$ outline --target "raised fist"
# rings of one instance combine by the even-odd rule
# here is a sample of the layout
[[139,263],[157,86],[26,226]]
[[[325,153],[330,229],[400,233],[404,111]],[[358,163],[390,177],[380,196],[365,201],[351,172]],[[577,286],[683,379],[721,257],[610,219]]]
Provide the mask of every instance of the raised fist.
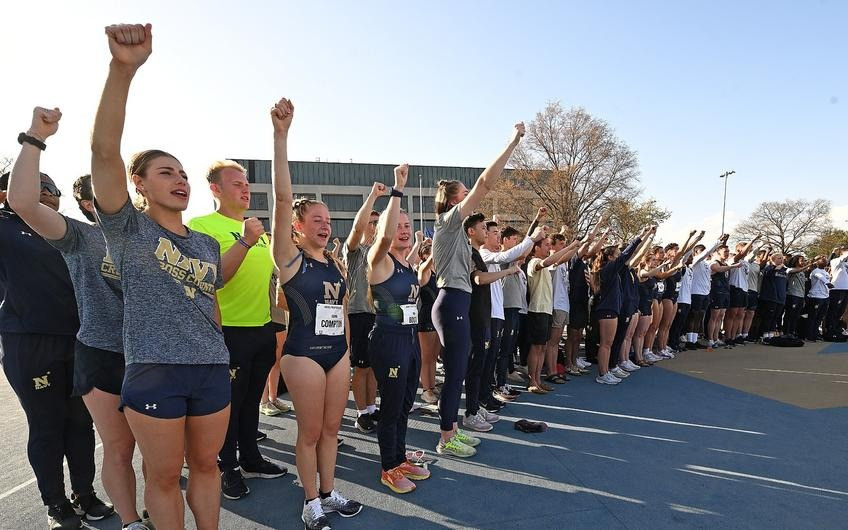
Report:
[[689,234],[690,239],[693,235],[694,237],[697,232],[697,230],[691,230]]
[[118,24],[105,27],[105,32],[109,40],[109,48],[114,61],[124,66],[136,69],[145,63],[152,51],[152,24]]
[[547,212],[547,208],[543,206],[538,209],[536,217],[538,219],[540,219],[545,216]]
[[339,238],[335,238],[332,240],[333,246],[334,244],[334,249],[339,247],[341,244],[341,242]]
[[523,122],[517,122],[514,127],[515,128],[511,142],[517,145],[520,140],[525,134],[525,126]]
[[281,98],[271,109],[270,113],[275,133],[283,134],[287,134],[292,121],[294,111],[294,107],[292,103],[289,99]]
[[537,226],[531,236],[531,239],[535,242],[541,241],[546,235],[546,226]]
[[388,188],[386,185],[378,182],[374,182],[372,186],[371,194],[374,198],[386,195]]
[[265,232],[262,222],[255,217],[251,217],[243,220],[242,234],[242,238],[248,245],[253,246],[259,241],[259,239]]
[[395,182],[394,188],[399,191],[402,191],[407,181],[409,172],[409,163],[404,163],[394,168],[394,172]]
[[415,232],[415,239],[416,243],[420,245],[424,242],[424,235],[422,231],[419,230]]
[[726,244],[730,236],[728,235],[730,234],[723,234],[720,238],[720,242],[721,240],[722,244]]
[[40,107],[36,107],[33,111],[33,115],[30,129],[26,133],[37,138],[43,142],[50,136],[56,133],[58,129],[58,125],[62,115],[61,111],[57,108],[50,110]]

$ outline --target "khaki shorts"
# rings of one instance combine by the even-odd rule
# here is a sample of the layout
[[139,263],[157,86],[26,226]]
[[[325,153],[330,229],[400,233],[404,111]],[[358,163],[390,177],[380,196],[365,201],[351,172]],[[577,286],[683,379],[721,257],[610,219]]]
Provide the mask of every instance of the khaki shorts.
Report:
[[569,313],[566,311],[554,309],[552,315],[551,327],[561,329],[568,325],[569,321]]

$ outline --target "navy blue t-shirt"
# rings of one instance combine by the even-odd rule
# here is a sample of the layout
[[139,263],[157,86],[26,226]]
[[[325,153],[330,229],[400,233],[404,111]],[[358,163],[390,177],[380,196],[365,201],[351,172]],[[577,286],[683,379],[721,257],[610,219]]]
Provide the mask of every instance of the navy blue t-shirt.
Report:
[[73,287],[66,264],[60,252],[48,243],[11,210],[5,207],[0,210],[0,292],[5,292],[0,305],[0,333],[19,333],[75,336],[79,328],[79,320]]
[[624,267],[619,272],[622,296],[621,316],[628,316],[634,314],[638,306],[638,288],[635,284],[635,281],[630,267]]
[[622,286],[619,271],[626,267],[626,263],[641,242],[641,238],[636,238],[621,252],[618,258],[605,264],[601,269],[600,274],[600,293],[596,293],[596,302],[594,308],[594,312],[609,311],[619,314],[622,310]]
[[585,276],[587,268],[585,261],[580,256],[575,256],[570,260],[568,273],[569,287],[569,300],[571,307],[585,307],[588,305],[589,293],[589,286]]
[[785,304],[787,291],[787,285],[788,275],[786,267],[777,268],[772,264],[768,264],[762,271],[762,283],[759,295],[760,300],[772,302],[780,304]]

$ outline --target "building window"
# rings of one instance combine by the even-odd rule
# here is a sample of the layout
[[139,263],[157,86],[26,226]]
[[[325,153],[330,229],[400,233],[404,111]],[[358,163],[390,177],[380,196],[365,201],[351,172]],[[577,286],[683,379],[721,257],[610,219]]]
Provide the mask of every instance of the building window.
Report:
[[293,193],[293,195],[294,200],[301,199],[305,199],[316,200],[316,194],[314,193],[305,193],[297,192]]
[[249,210],[268,210],[268,194],[264,192],[251,192]]
[[262,183],[264,184],[271,183],[271,162],[266,160],[252,160],[245,166],[248,170],[248,181],[251,183]]
[[330,211],[347,212],[355,212],[359,210],[363,204],[364,201],[362,195],[356,194],[322,194],[322,198]]
[[265,231],[270,233],[271,229],[271,226],[270,219],[266,217],[259,217],[258,219],[261,221],[264,227]]

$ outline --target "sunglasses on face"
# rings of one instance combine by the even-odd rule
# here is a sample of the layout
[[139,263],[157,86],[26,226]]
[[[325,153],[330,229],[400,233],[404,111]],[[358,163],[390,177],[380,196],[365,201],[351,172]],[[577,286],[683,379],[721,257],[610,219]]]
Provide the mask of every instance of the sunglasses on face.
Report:
[[42,182],[41,192],[46,192],[58,198],[61,197],[61,192],[54,184],[47,182]]

